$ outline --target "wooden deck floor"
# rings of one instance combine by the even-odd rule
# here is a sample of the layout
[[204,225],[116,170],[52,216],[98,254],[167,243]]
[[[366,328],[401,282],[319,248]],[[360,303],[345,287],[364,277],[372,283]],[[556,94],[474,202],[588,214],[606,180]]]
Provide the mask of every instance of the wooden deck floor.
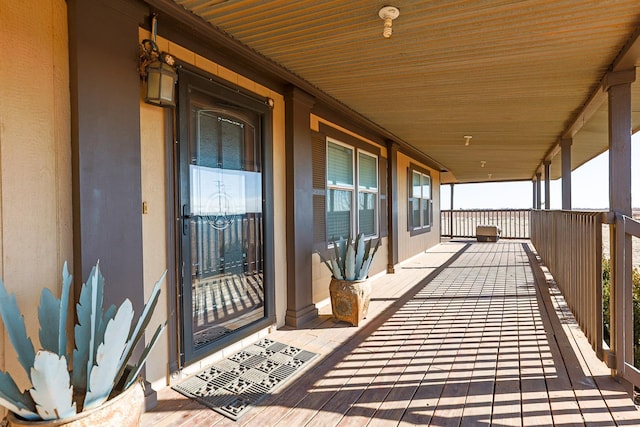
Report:
[[393,425],[472,426],[608,425],[640,426],[640,414],[623,388],[609,376],[609,371],[595,356],[567,310],[561,297],[550,291],[539,270],[532,268],[523,242],[503,241],[497,243],[447,242],[402,264],[395,274],[376,278],[368,319],[357,328],[331,321],[328,311],[301,330],[281,329],[270,335],[272,339],[322,354],[311,368],[235,422],[167,388],[158,392],[159,406],[142,417],[144,426],[214,426],[236,425],[259,426],[389,426]]

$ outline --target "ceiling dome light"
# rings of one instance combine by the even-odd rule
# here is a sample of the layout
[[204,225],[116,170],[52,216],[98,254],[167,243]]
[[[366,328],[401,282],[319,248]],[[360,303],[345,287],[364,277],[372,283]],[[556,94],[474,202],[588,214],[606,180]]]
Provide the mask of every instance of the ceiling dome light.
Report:
[[379,17],[384,20],[384,24],[383,35],[386,38],[390,38],[392,33],[392,21],[398,17],[400,13],[399,9],[393,6],[383,6],[379,11]]

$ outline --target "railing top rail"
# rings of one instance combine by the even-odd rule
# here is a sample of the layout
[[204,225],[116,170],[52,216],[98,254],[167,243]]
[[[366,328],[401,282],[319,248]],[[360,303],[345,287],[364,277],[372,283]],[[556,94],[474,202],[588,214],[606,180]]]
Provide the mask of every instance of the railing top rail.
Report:
[[[528,212],[532,211],[532,209],[454,209],[453,212]],[[441,209],[441,212],[452,212],[452,210],[450,209]]]
[[550,212],[571,213],[571,214],[578,213],[601,214],[605,214],[610,212],[606,210],[592,209],[585,209],[573,210],[551,209],[533,209],[534,212],[541,212],[539,213]]
[[613,211],[605,212],[608,223],[612,224],[618,221],[625,221],[629,220],[633,221],[638,222],[634,217],[630,217],[621,213]]
[[566,215],[581,216],[596,217],[600,217],[601,222],[609,224],[615,222],[615,215],[611,216],[612,212],[603,211],[597,210],[587,211],[589,210],[534,210],[533,213],[538,214],[552,214],[556,215],[561,214]]
[[621,224],[624,230],[624,233],[635,237],[640,237],[640,221],[626,215],[614,212],[611,213],[615,220],[615,223]]
[[616,217],[620,216],[613,211],[609,211],[607,212],[603,212],[602,215],[602,222],[605,224],[615,224],[616,220]]

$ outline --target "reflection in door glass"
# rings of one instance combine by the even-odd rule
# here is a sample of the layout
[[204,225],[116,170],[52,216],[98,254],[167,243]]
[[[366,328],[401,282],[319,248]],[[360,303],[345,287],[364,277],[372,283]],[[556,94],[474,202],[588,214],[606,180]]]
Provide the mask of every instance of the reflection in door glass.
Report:
[[264,318],[262,184],[262,173],[260,161],[260,145],[257,120],[249,115],[227,109],[216,109],[193,101],[191,124],[191,161],[189,167],[190,197],[190,219],[191,285],[193,348],[200,348],[242,327]]

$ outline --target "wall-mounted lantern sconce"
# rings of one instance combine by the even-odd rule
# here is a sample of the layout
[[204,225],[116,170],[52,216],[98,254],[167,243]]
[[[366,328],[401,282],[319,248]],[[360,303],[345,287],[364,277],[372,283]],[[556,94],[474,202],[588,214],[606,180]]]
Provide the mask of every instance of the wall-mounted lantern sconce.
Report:
[[156,17],[154,16],[152,22],[152,28],[153,40],[146,39],[141,42],[140,49],[140,62],[139,67],[141,78],[146,81],[146,89],[145,102],[162,107],[175,107],[175,84],[177,80],[177,74],[174,67],[175,63],[175,59],[169,54],[165,52],[160,52],[155,41],[156,35]]

